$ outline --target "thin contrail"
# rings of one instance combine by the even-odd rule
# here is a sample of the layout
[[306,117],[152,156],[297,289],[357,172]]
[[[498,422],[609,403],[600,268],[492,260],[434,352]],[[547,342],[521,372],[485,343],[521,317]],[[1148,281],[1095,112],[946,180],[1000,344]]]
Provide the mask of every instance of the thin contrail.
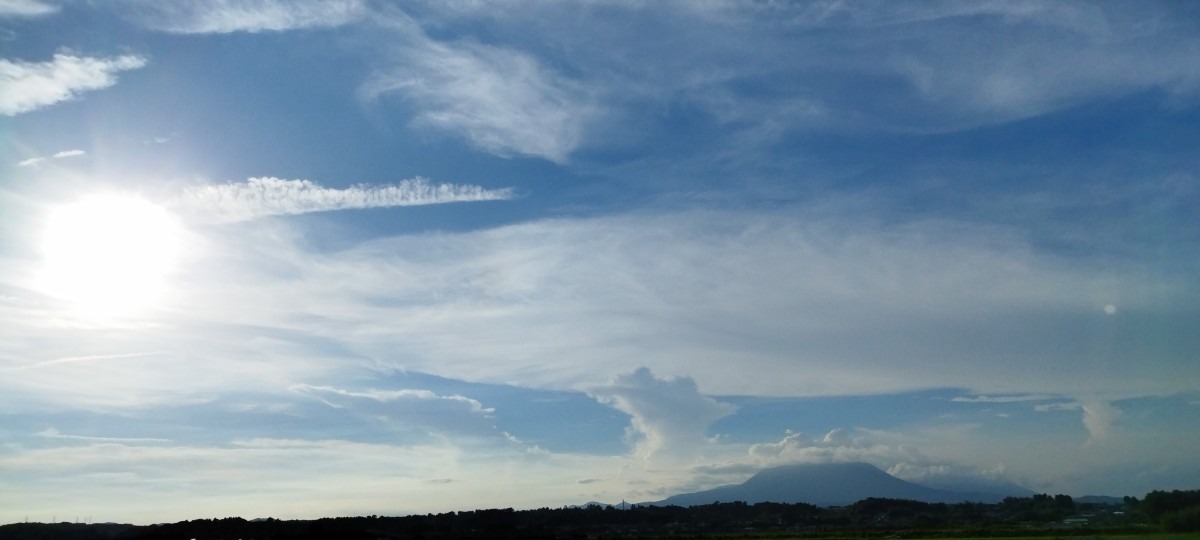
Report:
[[10,368],[9,371],[20,371],[60,364],[103,360],[133,358],[162,355],[167,353],[160,351],[153,351],[149,352],[126,353],[118,354],[92,355],[66,357],[42,361],[27,365]]
[[95,442],[119,442],[142,443],[161,443],[172,442],[168,439],[156,438],[137,438],[115,437],[102,437],[64,434],[54,428],[49,428],[33,435],[46,438],[90,441]]

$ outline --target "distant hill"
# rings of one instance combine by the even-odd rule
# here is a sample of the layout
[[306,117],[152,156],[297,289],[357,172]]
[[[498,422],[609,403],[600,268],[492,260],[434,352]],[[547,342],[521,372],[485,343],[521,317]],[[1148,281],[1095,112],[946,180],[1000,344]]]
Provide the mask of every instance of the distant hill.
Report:
[[806,503],[821,506],[844,506],[869,497],[904,499],[935,503],[953,503],[966,501],[998,502],[1007,495],[994,493],[965,493],[933,488],[912,483],[892,476],[872,465],[864,463],[835,463],[831,464],[807,464],[782,466],[763,470],[741,484],[720,487],[705,491],[676,495],[660,501],[646,504],[691,506],[722,502],[742,501],[751,504],[759,502]]
[[1094,504],[1116,506],[1120,506],[1125,504],[1123,497],[1106,496],[1096,495],[1086,495],[1084,496],[1073,498],[1074,502],[1082,504]]
[[611,507],[620,510],[626,510],[633,506],[632,503],[628,503],[623,501],[619,503],[605,503],[594,501],[590,501],[579,505],[574,505],[575,508],[588,508],[594,506],[605,508]]

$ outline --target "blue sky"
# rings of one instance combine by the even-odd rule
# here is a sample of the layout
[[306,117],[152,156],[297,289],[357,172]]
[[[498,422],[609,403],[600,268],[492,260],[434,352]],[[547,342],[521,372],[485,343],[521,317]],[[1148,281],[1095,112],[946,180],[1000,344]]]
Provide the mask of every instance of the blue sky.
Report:
[[1200,62],[1200,9],[1179,2],[635,2],[279,0],[61,2],[2,0],[0,21],[0,522],[68,516],[143,523],[213,516],[311,517],[644,500],[740,481],[762,467],[797,462],[867,461],[906,479],[933,483],[1016,484],[1051,493],[1133,495],[1200,484],[1200,281]]

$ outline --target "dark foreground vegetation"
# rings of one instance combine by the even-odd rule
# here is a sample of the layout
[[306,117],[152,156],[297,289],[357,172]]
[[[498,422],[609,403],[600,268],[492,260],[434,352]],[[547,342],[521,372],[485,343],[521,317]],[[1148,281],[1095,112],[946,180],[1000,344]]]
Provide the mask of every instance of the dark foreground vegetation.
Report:
[[847,507],[822,508],[807,504],[725,503],[688,507],[636,506],[623,510],[600,506],[529,510],[495,509],[397,517],[372,516],[293,520],[223,518],[144,526],[118,524],[20,523],[0,526],[0,540],[54,539],[96,540],[137,539],[293,539],[326,538],[362,539],[551,538],[575,539],[596,538],[962,538],[1072,537],[1101,538],[1133,536],[1177,538],[1160,534],[1200,532],[1200,491],[1149,492],[1142,501],[1132,497],[1109,503],[1077,502],[1067,495],[1008,498],[997,504],[936,504],[894,499],[865,499]]

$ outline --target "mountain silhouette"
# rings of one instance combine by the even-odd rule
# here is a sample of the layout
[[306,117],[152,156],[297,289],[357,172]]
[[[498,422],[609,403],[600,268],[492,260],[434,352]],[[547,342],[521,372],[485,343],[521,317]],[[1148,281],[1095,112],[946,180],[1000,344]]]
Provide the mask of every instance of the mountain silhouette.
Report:
[[751,504],[759,502],[805,503],[821,506],[844,506],[869,497],[914,500],[933,503],[952,503],[968,501],[997,502],[1003,498],[1003,494],[971,492],[967,493],[931,488],[899,479],[867,463],[832,463],[828,464],[805,464],[781,466],[762,470],[742,484],[725,486],[699,492],[675,495],[661,501],[647,504],[689,506],[725,502],[741,501]]

